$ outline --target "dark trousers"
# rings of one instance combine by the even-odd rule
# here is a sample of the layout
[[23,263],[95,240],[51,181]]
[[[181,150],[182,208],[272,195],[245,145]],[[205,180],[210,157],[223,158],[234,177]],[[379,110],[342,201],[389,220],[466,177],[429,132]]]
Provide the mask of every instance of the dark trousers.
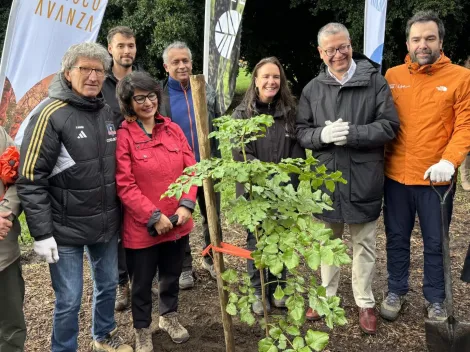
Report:
[[18,259],[0,272],[0,281],[1,285],[0,292],[0,352],[19,352],[24,350],[24,345],[26,337],[26,328],[23,310],[23,304],[25,291],[25,287],[21,271],[20,259]]
[[182,271],[182,264],[184,255],[184,251],[189,241],[189,234],[177,240],[166,242],[150,247],[141,249],[126,249],[127,263],[129,270],[133,273],[132,282],[132,310],[133,324],[135,329],[146,328],[151,325],[152,297],[151,289],[153,279],[158,268],[159,306],[159,314],[162,316],[171,312],[176,312],[178,307],[179,283],[179,277]]
[[[278,285],[278,284],[283,288],[285,287],[286,273],[286,268],[284,268],[281,274],[281,278],[279,279],[268,270],[265,273],[265,283],[269,283],[266,291],[268,296],[273,295]],[[251,284],[254,289],[255,287],[255,295],[261,296],[262,291],[261,286],[261,277],[260,272],[255,266],[253,260],[247,260],[247,271],[250,278]],[[256,243],[257,243],[255,235],[251,232],[247,230],[247,249],[251,251],[256,250]],[[278,280],[283,280],[279,283]]]
[[[424,268],[423,291],[425,299],[432,303],[442,303],[445,298],[441,229],[440,199],[430,186],[407,186],[386,177],[384,187],[384,218],[387,240],[387,254],[388,290],[399,295],[405,295],[409,289],[408,283],[410,262],[410,240],[415,221],[416,213],[419,219],[424,245]],[[455,191],[455,187],[446,201],[449,224],[452,214],[453,198]],[[449,186],[439,186],[435,188],[443,195]]]
[[[197,193],[197,199],[202,219],[202,223],[204,240],[205,244],[203,249],[211,244],[209,229],[207,218],[207,213],[205,200],[204,195],[204,190],[202,186],[199,186]],[[192,271],[192,256],[189,241],[185,250],[185,254],[183,264],[183,271]],[[222,236],[222,232],[220,218],[220,204],[221,200],[219,191],[215,193],[216,203],[216,209],[217,215],[219,232]],[[206,262],[212,265],[213,261],[212,256],[208,255],[203,258]]]
[[126,285],[129,281],[130,274],[128,271],[126,260],[126,251],[122,245],[122,240],[119,240],[118,247],[118,266],[119,280],[118,284],[122,286],[122,285]]

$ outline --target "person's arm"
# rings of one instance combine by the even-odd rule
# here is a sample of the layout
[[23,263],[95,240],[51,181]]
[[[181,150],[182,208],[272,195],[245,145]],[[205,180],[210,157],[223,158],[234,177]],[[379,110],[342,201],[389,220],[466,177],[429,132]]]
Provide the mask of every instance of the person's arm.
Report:
[[[184,224],[190,219],[195,207],[198,187],[196,186],[192,186],[188,193],[184,193],[179,200],[179,206],[175,213],[179,216],[177,226]],[[183,132],[180,127],[175,124],[174,125],[178,135],[179,143],[181,150],[183,154],[183,162],[184,168],[195,165],[196,161],[193,153],[190,148],[187,140]]]
[[463,161],[467,155],[470,149],[470,75],[467,75],[465,79],[464,78],[455,93],[456,97],[454,105],[455,122],[454,123],[452,135],[449,142],[446,147],[442,156],[442,159],[449,161],[457,168]]
[[346,146],[354,148],[372,148],[382,146],[394,139],[399,129],[399,120],[397,112],[395,108],[392,95],[388,84],[384,77],[379,74],[375,76],[376,95],[375,118],[374,122],[364,125],[360,125],[350,124],[349,133],[347,136]]
[[320,150],[325,148],[329,145],[322,142],[321,137],[322,131],[325,127],[314,127],[314,118],[311,106],[311,102],[310,100],[312,93],[312,83],[309,83],[303,90],[299,102],[296,121],[296,133],[297,139],[301,147],[312,150]]
[[32,116],[30,121],[26,129],[23,141],[21,147],[19,177],[16,183],[18,195],[26,215],[29,230],[33,238],[37,241],[42,241],[53,237],[53,226],[51,206],[48,189],[49,185],[48,178],[56,163],[60,152],[61,144],[59,136],[52,123],[52,117],[48,107],[54,104],[61,104],[53,101],[42,110]]

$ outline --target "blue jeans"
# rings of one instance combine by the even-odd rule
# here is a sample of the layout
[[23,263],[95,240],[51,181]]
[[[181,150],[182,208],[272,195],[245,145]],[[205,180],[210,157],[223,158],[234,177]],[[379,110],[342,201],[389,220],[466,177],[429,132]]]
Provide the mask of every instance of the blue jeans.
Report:
[[83,253],[85,248],[90,265],[92,278],[94,283],[92,314],[92,335],[94,340],[103,340],[107,334],[114,330],[116,326],[114,315],[114,307],[116,295],[116,289],[118,281],[117,246],[118,237],[114,236],[109,242],[85,246],[58,246],[59,259],[57,263],[49,265],[52,283],[56,298],[55,304],[53,328],[51,347],[51,352],[75,352],[78,347],[77,341],[79,330],[78,314],[80,309],[83,287]]

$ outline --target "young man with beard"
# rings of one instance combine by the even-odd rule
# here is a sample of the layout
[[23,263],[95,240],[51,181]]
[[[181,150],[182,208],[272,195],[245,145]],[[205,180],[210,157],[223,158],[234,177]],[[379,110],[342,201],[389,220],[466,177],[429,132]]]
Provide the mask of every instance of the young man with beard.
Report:
[[[363,333],[376,334],[375,300],[372,290],[372,283],[376,260],[376,238],[377,220],[382,208],[383,181],[384,145],[394,139],[399,126],[398,118],[387,82],[380,73],[380,66],[361,54],[354,52],[347,27],[338,23],[329,23],[320,29],[318,36],[318,50],[323,62],[319,75],[307,84],[301,95],[297,116],[297,137],[301,146],[312,151],[312,155],[331,172],[340,171],[347,184],[338,183],[331,197],[333,201],[333,210],[314,215],[325,223],[326,228],[332,228],[333,238],[342,238],[346,223],[349,228],[353,249],[352,276],[352,287],[355,300],[359,313],[359,323]],[[325,264],[321,268],[322,283],[328,296],[336,295],[339,283],[340,271],[339,267]],[[309,308],[307,312],[307,319],[314,320],[320,319],[319,313]]]
[[[200,162],[199,148],[190,82],[190,76],[192,73],[192,55],[188,46],[183,42],[176,41],[168,46],[163,53],[164,67],[169,76],[162,84],[163,88],[162,103],[160,109],[161,115],[169,117],[177,124],[181,127],[195,156],[197,162]],[[190,245],[188,243],[183,264],[183,271],[181,275],[179,283],[181,289],[191,289],[194,285],[194,280],[192,274],[192,258]],[[206,91],[207,105],[210,133],[213,128],[212,120],[220,115],[220,111],[215,91],[210,86],[206,84]],[[206,246],[211,244],[207,219],[207,214],[203,186],[198,188],[197,198],[202,219],[204,241]],[[203,265],[204,269],[208,270],[212,277],[216,279],[216,274],[213,263],[212,258],[208,256],[204,258]],[[211,157],[220,157],[220,152],[215,138],[210,139],[211,149]],[[219,232],[222,233],[220,223],[220,193],[216,193],[216,204],[218,219]]]
[[[428,319],[444,320],[448,317],[444,305],[445,296],[443,259],[441,241],[441,222],[439,198],[430,185],[430,180],[435,183],[435,188],[442,194],[446,191],[457,167],[462,163],[470,149],[470,71],[463,67],[452,64],[449,58],[445,56],[442,50],[445,31],[443,23],[437,15],[429,10],[416,13],[408,22],[406,29],[406,43],[409,53],[404,64],[391,68],[386,75],[400,119],[400,128],[396,139],[387,146],[385,156],[384,217],[387,241],[388,295],[382,303],[380,313],[383,318],[393,321],[398,317],[409,289],[408,283],[410,262],[410,239],[417,212],[420,223],[424,247],[424,271],[423,290]],[[446,201],[448,220],[452,219],[453,191]]]
[[[108,47],[108,51],[112,58],[112,65],[103,84],[102,92],[107,104],[110,106],[117,122],[117,127],[124,121],[116,95],[116,87],[118,82],[137,67],[133,66],[136,54],[136,49],[135,34],[131,28],[124,26],[117,26],[109,30],[107,37]],[[130,306],[130,296],[129,279],[130,277],[126,263],[125,251],[119,239],[118,250],[118,262],[119,282],[115,305],[116,311],[122,311]],[[116,131],[109,131],[112,133],[116,136]]]

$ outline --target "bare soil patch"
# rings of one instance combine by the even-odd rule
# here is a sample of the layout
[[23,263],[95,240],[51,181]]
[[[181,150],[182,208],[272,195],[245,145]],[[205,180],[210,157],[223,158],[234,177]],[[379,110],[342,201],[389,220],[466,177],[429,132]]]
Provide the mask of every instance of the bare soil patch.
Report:
[[[396,322],[390,323],[379,318],[377,336],[365,336],[358,327],[358,315],[351,290],[351,272],[350,267],[343,268],[339,291],[349,324],[331,331],[330,342],[326,351],[374,351],[395,352],[425,351],[424,318],[422,287],[423,263],[423,246],[418,221],[412,235],[412,250],[410,278],[410,290],[406,307]],[[167,334],[161,331],[156,332],[153,339],[155,351],[196,352],[214,352],[225,351],[224,336],[221,322],[216,283],[202,267],[202,258],[198,255],[202,245],[201,227],[197,225],[191,237],[196,281],[195,289],[187,291],[181,291],[179,311],[182,324],[188,328],[191,338],[187,343],[180,345],[173,344]],[[25,312],[27,321],[28,333],[25,351],[46,351],[50,350],[54,295],[51,287],[48,265],[37,260],[31,249],[23,251],[23,272],[26,284]],[[455,199],[451,230],[452,269],[454,286],[454,301],[457,315],[463,320],[470,320],[470,298],[468,285],[459,280],[460,274],[470,239],[468,232],[470,224],[470,194],[466,193],[459,187]],[[93,289],[87,264],[80,316],[79,351],[89,351],[91,339],[90,333],[92,296]],[[387,290],[387,278],[384,225],[380,219],[377,241],[377,269],[373,286],[378,308]],[[249,327],[234,318],[236,351],[257,352],[257,341],[263,336],[263,332],[259,326]],[[130,310],[115,314],[122,337],[130,343],[134,341]],[[224,237],[225,241],[241,247],[245,246],[246,234],[241,228],[224,226]],[[237,258],[226,257],[229,266],[245,271],[245,262]],[[323,321],[313,323],[307,322],[305,328],[329,331]],[[319,275],[305,269],[305,275]],[[158,316],[156,300],[154,306],[155,317]]]

